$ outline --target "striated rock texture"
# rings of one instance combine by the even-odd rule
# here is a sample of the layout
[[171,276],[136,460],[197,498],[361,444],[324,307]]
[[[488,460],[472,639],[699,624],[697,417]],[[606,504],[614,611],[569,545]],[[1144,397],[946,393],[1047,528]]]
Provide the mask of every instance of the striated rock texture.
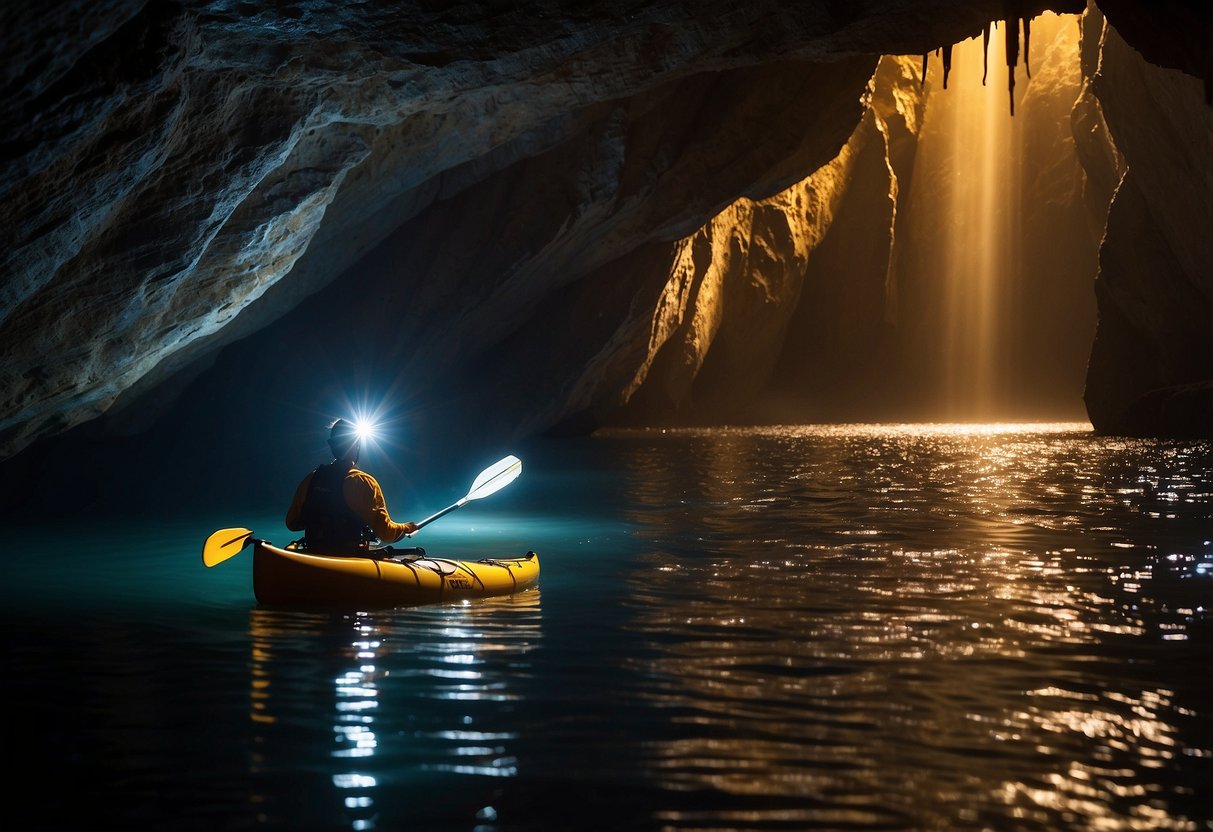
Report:
[[826,234],[809,259],[799,300],[770,384],[749,411],[752,418],[767,422],[829,421],[887,417],[891,408],[904,405],[904,396],[893,395],[897,351],[895,333],[900,301],[894,267],[898,240],[906,225],[905,200],[913,181],[916,154],[926,108],[927,91],[921,82],[919,58],[885,57],[872,80],[871,108],[848,143],[845,191],[835,199],[836,206]]
[[[855,159],[874,129],[857,131],[834,159],[793,187],[763,201],[738,200],[700,230],[677,245],[669,278],[653,314],[645,360],[621,394],[637,413],[632,418],[645,422],[672,414],[709,423],[737,415],[766,385],[783,346],[789,321],[795,310],[809,259],[833,221],[852,176]],[[870,111],[863,124],[872,122]]]
[[[635,398],[631,414],[691,408],[720,419],[773,372],[804,278],[850,183],[886,197],[874,224],[891,234],[893,202],[864,156],[896,165],[897,126],[863,103],[880,54],[920,54],[978,33],[992,18],[1082,9],[1080,2],[831,2],[510,4],[154,2],[5,4],[0,12],[5,48],[0,216],[6,234],[0,294],[0,457],[82,423],[109,434],[143,430],[176,401],[181,413],[205,413],[219,435],[240,435],[249,424],[298,425],[300,413],[332,415],[349,396],[374,387],[410,409],[418,429],[459,434],[473,420],[512,435],[595,425]],[[1121,78],[1094,85],[1113,135],[1149,205],[1189,163],[1207,172],[1208,158],[1131,151],[1139,111],[1107,106]],[[1143,52],[1188,68],[1188,38],[1172,50],[1166,22],[1152,18]],[[875,255],[856,293],[881,301],[888,293]],[[1202,254],[1162,230],[1180,269],[1201,268]],[[1199,120],[1185,95],[1172,100]],[[879,329],[885,310],[861,323]]]
[[1107,220],[1096,290],[1099,307],[1099,324],[1087,374],[1085,398],[1092,423],[1100,432],[1139,435],[1209,436],[1213,431],[1213,173],[1213,107],[1205,106],[1201,82],[1185,73],[1150,65],[1110,27],[1103,28],[1098,68],[1090,82],[1123,168]]
[[[810,172],[817,161],[801,145],[847,135],[861,111],[831,105],[808,136],[804,116],[777,118],[804,90],[783,84],[763,109],[716,117],[706,111],[742,106],[729,100],[743,84],[762,84],[762,64],[800,60],[832,103],[862,85],[860,68],[881,53],[923,50],[972,31],[998,12],[998,4],[882,2],[858,10],[831,3],[696,4],[558,5],[331,3],[281,4],[114,2],[5,5],[0,13],[5,35],[4,159],[0,174],[0,213],[7,233],[0,300],[0,453],[13,453],[32,439],[94,417],[142,380],[141,393],[206,351],[256,331],[326,284],[413,217],[514,165],[539,178],[548,174],[529,161],[551,152],[595,157],[601,169],[548,193],[539,210],[574,229],[554,241],[550,231],[520,229],[533,247],[564,247],[531,265],[526,251],[477,275],[479,300],[494,299],[493,326],[475,326],[484,345],[504,335],[517,311],[650,239],[676,240],[739,195],[765,196]],[[647,108],[652,119],[666,119],[669,129],[630,147],[626,170],[617,156],[629,123]],[[417,271],[397,290],[413,296],[409,279],[426,282],[430,296],[463,294]]]
[[[1094,327],[1093,282],[1098,238],[1091,235],[1083,177],[1070,124],[1070,109],[1082,86],[1074,19],[1052,17],[1034,21],[1030,76],[1021,65],[1015,86],[1016,116],[1008,114],[1006,68],[997,66],[985,86],[980,40],[953,49],[950,88],[943,87],[940,61],[931,66],[923,83],[920,62],[885,60],[877,76],[872,112],[884,141],[869,143],[847,185],[843,207],[809,262],[803,289],[773,381],[753,413],[762,420],[943,420],[961,418],[1082,418],[1081,388]],[[1103,198],[1100,233],[1111,190]]]

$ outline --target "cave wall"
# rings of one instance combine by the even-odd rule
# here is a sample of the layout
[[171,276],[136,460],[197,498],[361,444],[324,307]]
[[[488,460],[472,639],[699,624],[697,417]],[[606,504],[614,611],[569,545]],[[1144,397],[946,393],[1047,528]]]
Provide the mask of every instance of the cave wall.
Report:
[[[999,301],[1002,350],[997,413],[1022,418],[1089,418],[1098,432],[1143,435],[1207,436],[1213,428],[1213,305],[1210,300],[1213,205],[1209,174],[1209,107],[1201,105],[1202,80],[1145,62],[1091,4],[1079,22],[1083,35],[1036,26],[1032,70],[1015,85],[1015,154],[1000,163],[1016,170],[1020,191],[1006,198],[1024,243],[1010,254],[1010,278]],[[891,102],[919,98],[916,129],[901,129],[905,146],[898,165],[889,149],[855,164],[870,123],[862,121],[840,158],[845,173],[804,258],[786,241],[777,257],[802,274],[780,283],[796,313],[764,318],[739,300],[743,292],[772,284],[746,260],[751,246],[766,252],[769,240],[725,212],[684,244],[700,251],[694,272],[717,277],[734,269],[731,292],[705,291],[711,312],[689,311],[673,341],[661,343],[652,374],[621,420],[688,422],[951,418],[939,404],[949,398],[938,377],[948,345],[940,339],[942,298],[931,284],[932,259],[942,247],[946,178],[937,171],[919,172],[920,189],[910,192],[922,120],[930,124],[930,95],[947,96],[934,75],[935,92],[918,94],[913,85],[886,86],[874,96],[867,118]],[[734,331],[749,331],[742,348],[720,336],[732,319]],[[1139,178],[1149,179],[1147,198]]]
[[[839,331],[861,334],[843,352],[859,372],[871,343],[887,343],[899,288],[881,273],[882,253],[901,231],[894,209],[912,173],[912,131],[863,104],[878,54],[916,55],[970,36],[1007,11],[1004,3],[729,3],[556,6],[341,4],[111,3],[6,4],[0,12],[5,48],[0,215],[8,236],[0,285],[0,456],[80,426],[74,436],[170,443],[164,427],[224,396],[204,435],[251,435],[248,424],[290,426],[331,415],[356,388],[378,387],[416,415],[416,425],[459,435],[477,421],[499,436],[591,427],[610,418],[697,412],[724,419],[779,372],[789,337],[820,337],[832,302],[857,318]],[[1140,400],[1180,401],[1208,376],[1208,306],[1209,128],[1189,22],[1109,2],[1109,20],[1147,21],[1124,30],[1133,48],[1108,38],[1073,120],[1092,230],[1111,181],[1117,182],[1112,229],[1101,250],[1100,327],[1085,396],[1097,427],[1112,428]],[[874,240],[853,284],[829,267],[831,238]],[[834,222],[847,199],[881,207],[856,226]],[[1080,10],[1081,2],[1016,3],[1017,13]],[[1150,244],[1135,247],[1125,239],[1150,220]],[[1147,410],[1131,427],[1147,432],[1162,425]],[[1150,285],[1182,314],[1153,307]],[[1116,379],[1120,360],[1135,361],[1126,386]],[[1183,349],[1166,344],[1177,320]]]
[[1099,323],[1089,365],[1084,396],[1093,425],[1102,432],[1141,435],[1208,436],[1213,432],[1213,176],[1213,107],[1206,104],[1203,82],[1187,73],[1150,64],[1109,25],[1102,28],[1098,65],[1090,82],[1121,164],[1100,253],[1099,276],[1095,286],[1099,309]]
[[[681,317],[683,330],[661,344],[648,377],[622,419],[636,422],[945,420],[955,418],[1082,418],[1081,392],[1094,325],[1094,280],[1099,239],[1090,232],[1097,213],[1100,233],[1111,195],[1087,187],[1071,125],[1070,111],[1083,88],[1074,18],[1036,20],[1030,71],[1021,63],[1014,88],[1015,116],[1009,110],[1007,67],[1001,65],[1001,39],[995,41],[987,86],[980,56],[951,66],[952,89],[945,88],[940,59],[925,71],[919,58],[884,58],[869,86],[869,108],[840,157],[784,194],[785,204],[806,204],[808,210],[781,208],[786,223],[812,230],[803,247],[748,225],[750,214],[724,212],[683,245],[698,254],[694,274],[705,275],[697,308]],[[944,281],[941,263],[956,242],[971,250],[997,243],[997,335],[990,338],[1001,349],[988,374],[999,397],[980,412],[969,411],[948,384],[945,361],[956,348],[947,334],[959,312],[948,310],[957,289]],[[980,174],[982,165],[1005,175],[989,222],[1009,235],[1002,241],[981,238],[953,199],[958,184]],[[965,94],[993,109],[995,148],[981,145],[985,133],[969,124],[977,114],[952,107]],[[763,313],[763,300],[777,284],[784,309],[778,316]],[[772,261],[791,276],[769,279]],[[829,198],[802,200],[803,191],[829,193]],[[963,274],[966,284],[980,281],[979,274]],[[955,141],[960,126],[974,134]],[[752,249],[762,253],[758,263],[749,263]]]
[[[680,79],[788,60],[825,64],[944,43],[999,13],[999,3],[883,2],[858,8],[832,3],[647,3],[625,8],[590,0],[576,5],[330,3],[261,5],[233,2],[77,2],[2,5],[0,16],[5,49],[0,219],[9,233],[0,303],[0,454],[8,457],[40,436],[53,435],[105,412],[124,394],[146,403],[162,381],[280,317],[360,260],[413,217],[496,173],[574,140],[596,141],[593,107],[644,96]],[[654,144],[653,170],[688,174],[685,222],[651,228],[669,240],[691,231],[731,200],[783,174],[786,185],[808,172],[780,167],[795,157],[797,141],[762,159],[769,169],[747,180],[739,161],[751,144],[739,129],[731,152],[695,163],[689,158],[705,143]],[[720,197],[704,208],[697,185],[720,177]],[[563,207],[576,220],[577,192]],[[1024,15],[1055,3],[1024,4]]]
[[884,57],[870,83],[869,107],[834,169],[816,173],[803,184],[814,188],[825,173],[824,183],[837,183],[837,192],[832,194],[829,213],[819,214],[811,252],[801,259],[798,296],[793,296],[782,327],[765,331],[768,338],[778,336],[771,355],[747,369],[737,368],[733,380],[716,378],[707,383],[729,407],[716,407],[716,418],[781,422],[846,420],[863,414],[870,418],[886,413],[895,354],[890,332],[897,315],[897,288],[891,268],[899,226],[905,221],[903,198],[913,180],[915,152],[927,102],[918,58]]
[[[272,365],[303,364],[312,376],[312,391],[268,380],[281,394],[321,410],[335,407],[354,388],[396,384],[412,403],[412,429],[434,437],[473,434],[483,437],[523,436],[620,407],[659,343],[649,343],[653,326],[679,327],[685,303],[671,300],[670,273],[678,271],[683,237],[740,191],[784,194],[788,178],[832,163],[863,110],[862,97],[876,60],[861,57],[824,65],[788,62],[687,78],[638,96],[594,108],[579,138],[518,163],[435,205],[386,239],[352,273],[292,316],[230,348],[248,359],[250,385]],[[754,123],[778,124],[750,140],[747,154],[735,154],[736,138]],[[486,403],[491,403],[494,425],[484,426]],[[806,102],[793,112],[785,110],[788,99]],[[717,307],[705,298],[699,309],[706,315]]]

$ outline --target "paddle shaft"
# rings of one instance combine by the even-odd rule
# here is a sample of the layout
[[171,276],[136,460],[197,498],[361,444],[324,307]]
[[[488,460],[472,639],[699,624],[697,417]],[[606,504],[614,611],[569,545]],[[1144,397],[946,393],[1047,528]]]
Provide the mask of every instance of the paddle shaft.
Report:
[[423,527],[474,499],[479,499],[494,493],[510,483],[520,475],[522,466],[522,461],[512,455],[504,458],[483,471],[474,482],[468,494],[455,503],[417,523],[417,528],[406,536],[410,537]]
[[417,529],[408,536],[410,536],[418,531],[423,527],[453,511],[466,503],[468,499],[464,498],[457,502],[432,515],[417,523]]

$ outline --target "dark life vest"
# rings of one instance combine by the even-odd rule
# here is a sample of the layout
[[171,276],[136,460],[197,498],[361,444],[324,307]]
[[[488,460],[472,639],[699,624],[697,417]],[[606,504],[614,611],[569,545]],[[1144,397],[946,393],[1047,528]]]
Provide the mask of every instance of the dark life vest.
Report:
[[318,467],[313,473],[302,509],[302,518],[304,523],[306,548],[311,551],[337,553],[361,549],[365,541],[374,539],[374,533],[355,513],[347,504],[344,497],[343,484],[349,469],[342,463],[334,462]]

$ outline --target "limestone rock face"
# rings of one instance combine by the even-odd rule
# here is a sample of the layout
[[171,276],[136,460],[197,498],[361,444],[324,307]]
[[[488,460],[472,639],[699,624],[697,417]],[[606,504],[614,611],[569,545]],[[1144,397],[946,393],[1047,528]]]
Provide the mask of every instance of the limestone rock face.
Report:
[[1109,205],[1125,169],[1124,162],[1110,134],[1099,103],[1091,84],[1098,68],[1105,26],[1104,18],[1097,8],[1090,7],[1081,19],[1080,62],[1082,86],[1070,117],[1076,152],[1083,171],[1083,198],[1088,210],[1088,222],[1092,238],[1097,245],[1103,238]]
[[[885,114],[860,103],[880,54],[919,54],[977,33],[1006,10],[1003,2],[881,0],[864,4],[755,2],[534,4],[252,3],[70,0],[52,4],[4,3],[0,14],[5,50],[0,212],[7,243],[0,255],[0,458],[105,413],[120,416],[106,430],[142,428],[228,345],[223,371],[191,396],[235,390],[260,413],[274,390],[316,389],[282,408],[328,407],[336,395],[321,368],[434,398],[430,420],[492,408],[497,423],[519,434],[589,420],[636,398],[721,415],[737,379],[758,383],[774,363],[808,264],[865,153],[896,167],[908,135]],[[1149,156],[1131,78],[1109,75],[1098,95],[1109,126],[1184,274],[1198,274],[1208,257],[1167,224],[1201,218],[1158,202],[1176,182],[1170,155]],[[1016,4],[1018,14],[1083,8],[1076,0]],[[1171,55],[1157,25],[1148,31],[1161,63]],[[1187,91],[1169,97],[1193,119]],[[1183,156],[1207,171],[1207,158]]]
[[1086,400],[1095,427],[1102,432],[1135,435],[1207,436],[1213,411],[1210,335],[1213,319],[1209,296],[1188,279],[1130,169],[1122,181],[1108,216],[1108,237],[1100,253],[1100,271],[1096,285],[1100,319],[1087,377]]
[[739,200],[675,248],[669,280],[655,309],[646,359],[624,393],[638,397],[633,406],[647,419],[668,417],[671,411],[693,413],[693,419],[710,422],[736,414],[764,387],[783,346],[788,322],[795,309],[809,258],[831,224],[851,176],[857,150],[873,131],[859,130],[836,157],[805,180],[765,201]]
[[893,266],[898,238],[906,223],[905,200],[913,181],[914,163],[927,102],[919,58],[885,57],[872,81],[871,109],[847,145],[845,192],[833,199],[833,215],[824,236],[809,258],[802,288],[771,383],[749,412],[760,421],[837,420],[883,417],[891,399],[889,382],[896,352],[892,334],[898,318],[899,293]]
[[[0,322],[5,361],[0,371],[0,445],[4,454],[104,411],[137,381],[153,382],[217,346],[257,330],[333,279],[413,216],[500,170],[571,142],[603,142],[603,130],[625,122],[597,110],[659,103],[661,89],[682,79],[780,60],[830,62],[856,55],[926,50],[996,14],[996,4],[882,2],[854,12],[831,4],[645,4],[623,12],[607,3],[521,7],[370,3],[260,6],[236,2],[144,3],[116,1],[5,5],[0,17],[5,35],[4,161],[0,174],[0,215],[6,228]],[[680,217],[658,211],[649,233],[673,240],[742,193],[761,197],[808,172],[795,163],[799,141],[786,138],[753,165],[734,164],[749,140],[740,130],[707,143],[673,135],[632,153],[651,156],[649,176],[663,175],[669,200],[677,197],[676,176],[690,202]],[[588,220],[581,192],[562,194],[570,223]],[[603,217],[599,263],[628,252],[610,247]],[[623,204],[638,198],[631,180],[613,196]],[[697,186],[707,176],[720,182],[709,196]],[[544,297],[538,285],[525,304]]]
[[1201,81],[1181,72],[1150,65],[1110,27],[1104,33],[1098,71],[1092,83],[1110,134],[1127,169],[1116,190],[1101,251],[1098,283],[1099,327],[1089,366],[1085,398],[1092,423],[1102,432],[1154,435],[1209,435],[1213,424],[1213,226],[1213,180],[1208,172],[1213,153],[1213,109],[1205,105]]
[[[292,316],[230,348],[248,357],[249,385],[269,367],[296,364],[309,367],[355,367],[368,378],[403,378],[412,399],[429,402],[412,426],[432,436],[485,420],[485,402],[492,402],[492,421],[519,436],[614,409],[626,402],[663,339],[650,333],[679,326],[686,308],[671,306],[670,274],[679,270],[681,240],[744,190],[757,196],[784,191],[788,179],[831,163],[863,110],[863,96],[876,61],[863,57],[819,66],[788,62],[692,77],[587,113],[581,137],[511,166],[434,205],[390,236],[338,285],[329,286]],[[745,154],[735,153],[737,138],[756,122],[773,125],[750,139]],[[715,315],[705,294],[699,310]],[[812,103],[788,110],[788,100]]]
[[995,62],[1003,50],[996,41],[990,50],[989,82],[984,84],[981,40],[960,45],[953,53],[950,87],[944,87],[941,62],[935,59],[922,85],[919,65],[900,64],[901,82],[888,87],[896,93],[873,96],[873,112],[884,113],[880,102],[918,100],[908,116],[879,121],[889,140],[857,169],[836,222],[810,260],[810,271],[776,376],[774,395],[764,405],[763,419],[869,420],[1082,417],[1081,386],[1094,325],[1093,283],[1098,238],[1090,235],[1082,177],[1070,126],[1070,111],[1082,81],[1073,19],[1048,18],[1032,25],[1031,76],[1021,64],[1015,86],[1015,116],[1009,113],[1007,69]]

